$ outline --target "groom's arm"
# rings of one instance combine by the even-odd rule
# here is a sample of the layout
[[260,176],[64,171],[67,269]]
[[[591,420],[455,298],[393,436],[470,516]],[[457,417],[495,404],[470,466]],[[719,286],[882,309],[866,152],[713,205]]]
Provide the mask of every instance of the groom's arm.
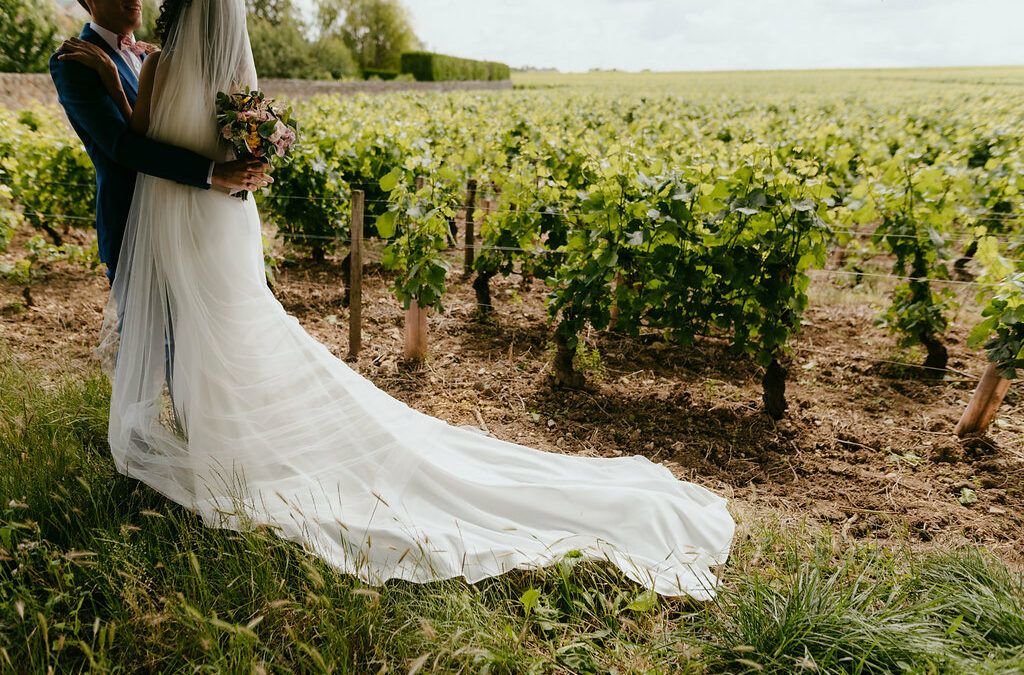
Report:
[[81,64],[71,61],[60,61],[54,56],[50,61],[50,72],[61,103],[69,118],[73,117],[90,135],[104,152],[117,163],[143,173],[204,189],[210,188],[214,161],[190,150],[155,141],[147,137],[134,134],[101,83],[94,71]]

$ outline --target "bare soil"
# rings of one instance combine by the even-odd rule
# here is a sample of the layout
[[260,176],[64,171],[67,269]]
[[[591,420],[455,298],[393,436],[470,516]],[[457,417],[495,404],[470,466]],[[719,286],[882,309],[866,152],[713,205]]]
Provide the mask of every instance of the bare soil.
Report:
[[[964,347],[967,333],[978,318],[968,299],[946,337],[953,374],[937,381],[910,364],[923,362],[923,352],[896,350],[895,339],[871,324],[887,294],[883,283],[850,289],[846,277],[816,279],[790,369],[787,418],[777,424],[761,411],[760,369],[747,358],[731,355],[724,341],[708,338],[688,347],[668,345],[655,334],[635,339],[596,330],[584,336],[589,356],[579,365],[589,380],[585,390],[557,389],[548,384],[553,351],[544,303],[545,288],[539,281],[524,289],[520,276],[491,280],[496,313],[488,322],[476,318],[474,292],[455,255],[444,308],[429,317],[429,358],[420,366],[402,362],[404,312],[387,289],[389,280],[378,264],[377,242],[370,242],[363,303],[363,351],[351,365],[385,391],[415,408],[456,425],[474,424],[498,437],[549,451],[593,456],[644,455],[669,467],[679,478],[703,484],[732,498],[735,512],[749,522],[772,518],[813,528],[828,527],[845,539],[925,548],[970,542],[991,548],[1016,567],[1024,563],[1024,387],[1015,384],[988,436],[961,441],[952,432],[985,366],[984,354]],[[0,344],[23,361],[52,374],[89,370],[109,288],[104,274],[58,263],[31,289],[36,307],[25,308],[21,287],[0,280]],[[307,330],[341,359],[348,355],[348,310],[342,306],[340,255],[321,266],[299,261],[278,270],[275,294]],[[0,263],[19,255],[24,234]]]

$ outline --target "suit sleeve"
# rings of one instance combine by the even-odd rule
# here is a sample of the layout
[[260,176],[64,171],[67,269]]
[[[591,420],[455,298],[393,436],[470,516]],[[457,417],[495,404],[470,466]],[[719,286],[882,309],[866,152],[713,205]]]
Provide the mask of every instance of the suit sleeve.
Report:
[[76,62],[58,60],[55,53],[49,64],[51,75],[58,94],[58,99],[70,118],[74,118],[89,134],[100,148],[115,162],[142,173],[205,189],[210,187],[209,177],[213,166],[213,160],[192,151],[163,143],[133,133],[94,71]]

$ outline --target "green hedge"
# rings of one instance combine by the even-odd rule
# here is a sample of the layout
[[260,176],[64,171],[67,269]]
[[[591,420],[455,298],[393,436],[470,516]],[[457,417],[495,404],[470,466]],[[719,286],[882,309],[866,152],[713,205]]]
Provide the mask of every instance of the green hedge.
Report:
[[397,71],[370,68],[366,68],[361,70],[363,79],[369,79],[375,76],[382,80],[392,80],[397,78],[401,74]]
[[419,81],[480,80],[505,80],[510,78],[510,67],[502,63],[464,59],[450,56],[425,52],[406,52],[401,55],[401,73],[410,73]]

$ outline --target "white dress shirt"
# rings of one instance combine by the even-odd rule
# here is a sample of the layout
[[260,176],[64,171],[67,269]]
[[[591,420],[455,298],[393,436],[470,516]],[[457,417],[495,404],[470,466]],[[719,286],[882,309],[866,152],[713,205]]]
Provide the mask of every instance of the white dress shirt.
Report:
[[[120,48],[118,35],[111,31],[99,25],[95,22],[91,22],[90,26],[115,52],[129,68],[137,79],[140,75],[142,63],[142,59],[128,48],[122,49]],[[135,43],[135,39],[133,35],[128,35],[128,41],[131,45]]]
[[[120,47],[118,35],[93,21],[89,25],[111,48],[116,54],[128,67],[138,80],[140,76],[143,59],[128,48],[122,49]],[[211,162],[207,178],[207,183],[212,185],[212,174],[216,163]],[[135,44],[134,34],[130,34],[127,39],[129,44]]]

